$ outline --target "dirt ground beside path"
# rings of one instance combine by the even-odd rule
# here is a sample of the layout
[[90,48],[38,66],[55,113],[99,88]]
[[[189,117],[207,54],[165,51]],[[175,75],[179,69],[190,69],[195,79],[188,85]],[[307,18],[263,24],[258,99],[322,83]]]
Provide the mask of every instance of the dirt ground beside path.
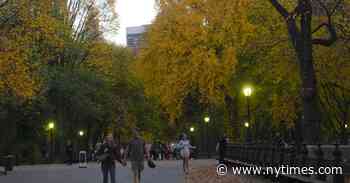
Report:
[[221,176],[217,175],[216,170],[216,166],[214,165],[209,165],[211,166],[203,167],[195,167],[191,170],[190,174],[186,175],[185,179],[185,183],[271,183],[270,181],[264,180],[259,178],[246,176],[236,176],[228,174],[229,175]]

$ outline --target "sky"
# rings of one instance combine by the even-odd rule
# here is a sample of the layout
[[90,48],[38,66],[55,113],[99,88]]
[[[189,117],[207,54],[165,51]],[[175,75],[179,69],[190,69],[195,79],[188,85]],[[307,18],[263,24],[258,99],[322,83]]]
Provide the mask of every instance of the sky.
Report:
[[107,39],[121,45],[126,45],[126,27],[134,26],[138,26],[146,24],[150,24],[154,19],[156,15],[155,2],[155,0],[117,0],[116,7],[117,5],[117,12],[119,16],[119,20],[120,26],[118,33],[115,35],[109,35]]

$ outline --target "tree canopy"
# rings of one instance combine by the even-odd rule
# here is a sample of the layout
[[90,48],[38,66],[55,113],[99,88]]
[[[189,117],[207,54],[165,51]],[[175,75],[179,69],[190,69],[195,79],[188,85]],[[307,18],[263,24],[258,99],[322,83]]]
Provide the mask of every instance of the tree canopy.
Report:
[[252,33],[255,28],[248,22],[247,11],[249,1],[200,1],[186,0],[184,1],[159,1],[160,12],[155,21],[151,26],[148,31],[143,49],[135,66],[137,73],[144,81],[147,94],[159,97],[161,103],[173,120],[181,115],[184,100],[191,91],[197,90],[200,94],[200,100],[204,103],[212,102],[219,103],[224,100],[224,93],[230,93],[232,86],[230,79],[235,72],[237,63],[237,57],[242,50],[248,38]]

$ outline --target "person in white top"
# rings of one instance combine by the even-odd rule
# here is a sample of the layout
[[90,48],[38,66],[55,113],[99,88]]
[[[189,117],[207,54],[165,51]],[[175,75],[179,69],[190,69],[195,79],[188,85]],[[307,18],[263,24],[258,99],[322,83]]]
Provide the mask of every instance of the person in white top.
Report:
[[146,156],[147,158],[152,159],[151,155],[150,151],[151,153],[152,144],[148,142],[146,142],[145,146]]
[[188,139],[186,134],[182,134],[182,136],[178,144],[178,146],[180,149],[180,154],[183,160],[183,170],[187,175],[189,171],[189,165],[190,153],[190,149],[192,149],[197,148],[191,145],[189,140]]

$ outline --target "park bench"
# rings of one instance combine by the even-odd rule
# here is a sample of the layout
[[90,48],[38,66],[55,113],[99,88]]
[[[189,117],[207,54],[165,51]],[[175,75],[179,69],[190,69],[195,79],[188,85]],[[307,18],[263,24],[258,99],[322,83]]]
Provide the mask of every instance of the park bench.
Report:
[[9,155],[1,157],[0,162],[0,167],[3,167],[4,169],[4,173],[6,176],[8,171],[12,171],[13,170],[14,162],[14,156],[12,155]]

